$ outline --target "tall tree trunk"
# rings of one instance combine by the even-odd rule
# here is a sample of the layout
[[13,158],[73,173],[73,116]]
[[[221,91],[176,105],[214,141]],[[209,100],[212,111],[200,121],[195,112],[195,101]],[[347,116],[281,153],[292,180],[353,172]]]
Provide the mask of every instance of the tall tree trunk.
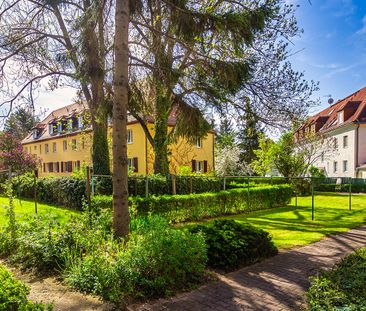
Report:
[[155,130],[154,141],[154,152],[155,156],[154,163],[154,174],[160,174],[165,175],[169,174],[168,146],[168,121],[170,109],[171,105],[169,96],[161,83],[157,82],[154,114],[154,126]]
[[128,235],[129,230],[128,186],[128,169],[127,146],[127,118],[128,96],[128,32],[130,8],[130,0],[116,0],[115,31],[115,61],[114,84],[113,124],[113,227],[115,234],[119,237]]

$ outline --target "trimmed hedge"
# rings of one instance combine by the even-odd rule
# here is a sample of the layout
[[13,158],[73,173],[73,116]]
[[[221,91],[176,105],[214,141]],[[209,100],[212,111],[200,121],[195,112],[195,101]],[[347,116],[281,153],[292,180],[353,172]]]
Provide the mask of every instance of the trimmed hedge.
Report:
[[[176,194],[189,194],[192,187],[192,193],[217,192],[223,189],[223,181],[219,178],[204,176],[182,176],[176,175]],[[157,195],[172,194],[172,178],[170,175],[166,177],[157,175],[157,176],[148,176],[148,189],[150,195]],[[130,176],[128,186],[130,196],[145,196],[146,188],[146,177],[142,176]],[[112,195],[113,190],[111,177],[94,177],[95,187],[95,193],[103,195]]]
[[[145,215],[149,213],[160,214],[165,218],[172,222],[181,222],[209,218],[222,215],[239,213],[272,208],[285,206],[289,203],[293,193],[292,187],[288,185],[279,185],[275,186],[270,186],[250,188],[249,193],[247,189],[234,189],[212,193],[208,193],[185,195],[171,195],[151,196],[147,198],[138,197],[130,198],[130,204],[133,214],[141,215]],[[96,196],[92,198],[92,206],[97,209],[102,208],[112,208],[112,196]]]
[[[86,183],[83,179],[68,177],[49,177],[45,178],[37,178],[37,199],[41,202],[63,206],[75,209],[81,210],[82,206],[82,200],[85,195],[86,187]],[[33,176],[28,174],[13,178],[12,181],[14,194],[19,195],[24,198],[34,199],[34,180]]]
[[24,284],[20,281],[15,279],[10,272],[0,265],[0,310],[13,311],[21,310],[28,311],[37,311],[52,310],[52,306],[47,306],[47,310],[43,304],[39,303],[35,303],[28,301],[27,297],[29,293],[29,288]]

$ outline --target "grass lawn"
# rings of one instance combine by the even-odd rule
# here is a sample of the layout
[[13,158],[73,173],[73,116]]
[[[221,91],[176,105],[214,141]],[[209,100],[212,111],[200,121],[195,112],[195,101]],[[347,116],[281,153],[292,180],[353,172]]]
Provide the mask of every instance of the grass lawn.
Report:
[[282,248],[287,248],[309,244],[317,241],[327,235],[340,232],[344,232],[352,228],[360,226],[366,222],[366,195],[353,195],[352,200],[352,210],[349,212],[349,199],[347,195],[322,193],[315,196],[315,220],[311,221],[311,197],[298,197],[298,207],[295,206],[295,199],[292,200],[291,204],[287,207],[261,211],[244,214],[220,217],[215,219],[233,219],[242,222],[246,222],[270,232],[277,247]]
[[[80,214],[76,211],[50,205],[38,203],[38,214],[46,214],[53,215],[58,221],[62,223],[67,221],[74,215]],[[14,198],[14,202],[16,218],[19,222],[23,218],[27,216],[35,214],[35,206],[33,201],[23,200],[19,201],[18,199]],[[9,199],[6,197],[0,197],[0,227],[8,222],[6,215],[6,208],[9,204]]]

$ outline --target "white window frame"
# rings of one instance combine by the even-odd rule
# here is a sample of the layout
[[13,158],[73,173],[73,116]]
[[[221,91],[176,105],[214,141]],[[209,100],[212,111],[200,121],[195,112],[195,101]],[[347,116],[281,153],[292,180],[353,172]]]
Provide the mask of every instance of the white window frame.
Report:
[[196,137],[196,145],[195,143],[196,148],[202,148],[202,138],[198,137]]
[[68,140],[63,140],[63,151],[67,151],[68,150],[67,141]]
[[78,119],[78,128],[81,129],[83,128],[83,116],[79,116]]
[[54,131],[52,130],[54,130],[53,125],[51,122],[49,125],[49,131],[50,135],[53,135]]
[[339,162],[335,161],[333,163],[333,172],[336,173],[338,172],[338,163]]
[[348,172],[348,161],[347,160],[343,160],[343,172]]
[[338,113],[338,124],[340,125],[344,123],[344,111],[343,110],[339,112]]
[[57,144],[55,141],[52,145],[53,153],[56,153],[57,151]]
[[347,148],[348,146],[348,135],[344,135],[346,136],[343,136],[343,148]]
[[195,169],[196,173],[202,173],[203,169],[203,161],[197,161],[196,159],[195,166],[196,166]]
[[134,169],[134,159],[132,158],[128,158],[128,167],[129,171],[130,169]]
[[75,151],[77,150],[77,139],[72,139],[71,146],[72,150]]
[[48,154],[49,152],[49,144],[45,144],[45,154]]
[[127,142],[128,144],[132,144],[133,142],[133,133],[132,129],[128,129],[127,138]]

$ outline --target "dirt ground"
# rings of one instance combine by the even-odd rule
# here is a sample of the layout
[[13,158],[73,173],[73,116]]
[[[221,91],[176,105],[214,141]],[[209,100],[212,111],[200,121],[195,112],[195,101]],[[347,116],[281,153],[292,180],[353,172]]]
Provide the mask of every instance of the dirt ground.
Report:
[[14,277],[26,283],[30,288],[30,292],[29,299],[35,302],[52,303],[53,305],[53,311],[108,311],[112,310],[112,305],[104,303],[95,297],[72,291],[65,286],[53,277],[42,277],[29,273],[24,273],[18,269],[8,265],[4,261],[0,261],[0,263],[13,273]]

